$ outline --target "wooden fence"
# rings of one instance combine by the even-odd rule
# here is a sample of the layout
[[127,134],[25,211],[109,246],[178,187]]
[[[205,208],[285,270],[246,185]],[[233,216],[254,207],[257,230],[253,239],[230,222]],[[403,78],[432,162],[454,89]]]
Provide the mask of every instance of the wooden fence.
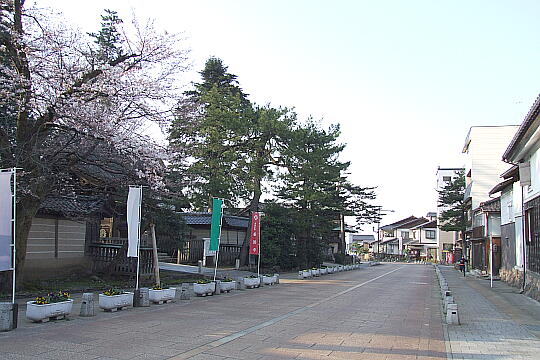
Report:
[[[120,275],[135,276],[137,268],[137,258],[127,257],[127,239],[117,238],[103,238],[98,242],[90,244],[88,250],[93,263],[93,271],[100,273]],[[148,276],[153,274],[153,259],[152,248],[141,242],[140,253],[140,262],[139,267],[141,276]]]
[[[179,262],[185,264],[195,264],[203,258],[204,246],[204,241],[200,239],[192,239],[185,242],[184,248],[177,250],[179,251],[178,258]],[[240,255],[241,245],[227,244],[220,244],[219,261],[219,265],[234,265],[236,260]]]

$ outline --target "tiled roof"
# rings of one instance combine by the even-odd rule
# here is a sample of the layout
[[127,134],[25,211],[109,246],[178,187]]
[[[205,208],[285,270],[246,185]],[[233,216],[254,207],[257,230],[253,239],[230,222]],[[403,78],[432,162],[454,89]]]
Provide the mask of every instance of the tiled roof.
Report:
[[491,199],[487,201],[480,203],[479,207],[474,210],[476,212],[480,211],[485,212],[500,212],[500,197],[496,197],[498,198]]
[[515,134],[509,145],[505,151],[503,155],[503,160],[509,162],[510,162],[512,156],[515,151],[517,146],[525,136],[525,135],[535,120],[540,114],[540,94],[536,99],[533,105],[526,116],[524,120]]
[[429,221],[425,218],[421,217],[423,218],[417,218],[413,220],[402,224],[396,227],[397,229],[401,228],[410,229],[418,225],[423,224]]
[[424,228],[436,228],[437,226],[437,221],[435,220],[420,224],[414,227],[413,229]]
[[45,199],[41,205],[39,212],[43,214],[54,214],[63,215],[69,217],[77,217],[82,216],[82,217],[98,213],[103,207],[105,200],[95,196],[88,196],[79,195],[71,197],[63,196],[52,196]]
[[[188,213],[180,213],[187,225],[210,225],[211,221],[212,213],[206,212],[190,212]],[[247,228],[248,226],[249,218],[245,217],[234,216],[228,215],[223,215],[223,222],[227,225],[231,227],[242,228]]]
[[490,196],[499,192],[503,190],[515,182],[513,178],[508,178],[498,184],[489,191],[489,194]]
[[383,240],[382,239],[381,244],[383,244],[391,242],[398,240],[397,238],[390,238],[392,239]]
[[370,235],[358,234],[356,235],[352,235],[352,241],[375,241],[375,239],[374,235]]
[[410,217],[400,220],[391,224],[380,227],[381,230],[389,230],[394,229],[405,223],[409,222],[418,218],[414,216],[410,216]]

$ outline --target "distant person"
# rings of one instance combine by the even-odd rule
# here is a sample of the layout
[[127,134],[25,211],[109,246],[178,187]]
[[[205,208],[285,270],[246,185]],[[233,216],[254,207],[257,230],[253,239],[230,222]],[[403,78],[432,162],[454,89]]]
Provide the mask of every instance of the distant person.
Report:
[[466,264],[469,261],[464,257],[462,257],[459,261],[460,272],[461,270],[463,273],[463,275],[465,278]]

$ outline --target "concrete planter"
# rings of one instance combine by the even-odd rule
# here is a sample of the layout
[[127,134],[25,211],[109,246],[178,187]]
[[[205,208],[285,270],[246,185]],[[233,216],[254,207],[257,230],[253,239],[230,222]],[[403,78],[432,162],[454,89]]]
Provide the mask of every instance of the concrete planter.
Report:
[[229,281],[227,282],[221,281],[219,284],[220,291],[223,292],[229,292],[232,290],[236,289],[236,282],[234,281]]
[[245,276],[244,281],[246,288],[252,288],[259,287],[260,285],[260,278],[252,278],[246,277]]
[[272,285],[276,283],[277,282],[277,278],[274,274],[274,276],[269,276],[263,275],[262,279],[263,283],[263,285]]
[[169,302],[175,298],[176,294],[176,288],[169,288],[160,290],[149,289],[149,300],[154,303],[162,304],[163,303]]
[[216,283],[214,282],[209,282],[211,283],[201,284],[195,283],[193,284],[194,288],[194,292],[197,296],[201,296],[212,295],[215,291],[216,287],[215,289]]
[[48,321],[52,319],[64,318],[71,313],[73,303],[73,299],[71,299],[66,301],[55,303],[39,305],[34,303],[34,301],[27,301],[26,317],[30,320],[36,322],[44,322]]
[[121,310],[125,308],[133,305],[133,300],[134,294],[131,292],[125,292],[127,293],[117,295],[109,296],[103,294],[99,294],[99,307],[104,310],[114,312],[114,311]]
[[311,272],[312,276],[316,277],[320,276],[320,270],[318,269],[311,269]]

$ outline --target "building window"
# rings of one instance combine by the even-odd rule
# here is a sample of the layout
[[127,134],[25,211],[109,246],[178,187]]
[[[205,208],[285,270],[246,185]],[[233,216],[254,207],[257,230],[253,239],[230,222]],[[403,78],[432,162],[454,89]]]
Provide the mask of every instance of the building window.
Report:
[[443,181],[446,182],[451,182],[452,179],[451,176],[443,176]]
[[426,239],[435,239],[436,237],[436,231],[434,230],[426,230]]
[[402,239],[409,239],[409,232],[407,231],[401,231],[401,235]]

